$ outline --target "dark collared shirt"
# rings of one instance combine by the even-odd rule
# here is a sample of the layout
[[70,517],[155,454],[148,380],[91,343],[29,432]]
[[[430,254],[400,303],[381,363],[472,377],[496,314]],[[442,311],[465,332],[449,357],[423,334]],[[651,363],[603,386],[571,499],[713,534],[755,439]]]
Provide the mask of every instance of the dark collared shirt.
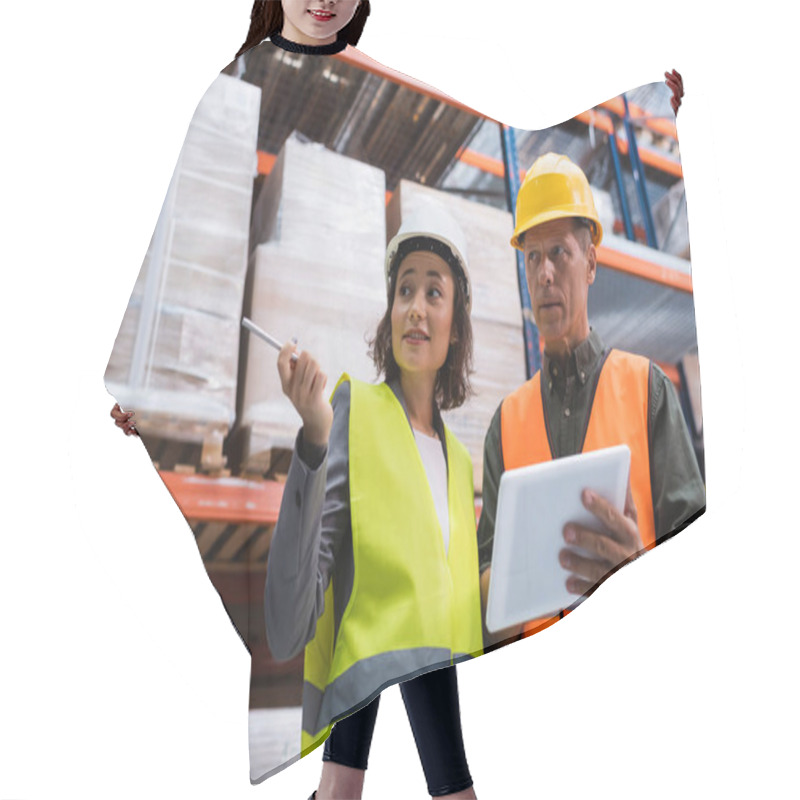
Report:
[[[657,540],[673,533],[705,506],[705,489],[674,386],[658,366],[654,365],[651,374],[649,419],[651,459],[651,480]],[[545,412],[550,429],[555,459],[579,453],[591,409],[592,390],[603,362],[606,350],[599,335],[594,330],[563,362],[544,354],[541,379],[545,382]],[[481,572],[491,564],[498,489],[503,470],[500,405],[495,413],[485,439],[482,501],[483,505],[478,527],[479,558]]]

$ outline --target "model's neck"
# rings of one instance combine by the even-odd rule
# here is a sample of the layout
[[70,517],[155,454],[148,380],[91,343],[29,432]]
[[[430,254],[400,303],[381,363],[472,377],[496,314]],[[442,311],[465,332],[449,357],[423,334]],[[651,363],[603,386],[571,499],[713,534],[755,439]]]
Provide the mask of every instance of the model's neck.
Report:
[[[347,46],[347,42],[343,39],[339,39],[335,38],[326,44],[321,44],[321,40],[311,40],[312,44],[306,44],[287,37],[282,34],[275,34],[270,37],[270,41],[276,46],[287,51],[300,54],[319,55],[332,55],[343,51]],[[302,37],[307,40],[310,37]]]

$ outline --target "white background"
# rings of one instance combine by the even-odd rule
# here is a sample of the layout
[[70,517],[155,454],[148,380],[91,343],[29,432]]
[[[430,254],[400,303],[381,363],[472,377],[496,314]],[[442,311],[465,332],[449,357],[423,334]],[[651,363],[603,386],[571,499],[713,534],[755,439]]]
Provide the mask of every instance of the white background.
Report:
[[[728,4],[717,14],[698,2],[545,3],[540,0],[438,2],[375,0],[362,51],[517,127],[547,127],[676,67],[684,74],[687,94],[678,119],[688,198],[706,430],[708,513],[680,536],[619,573],[570,619],[525,642],[459,669],[465,739],[479,797],[622,798],[788,797],[795,785],[798,657],[796,653],[797,491],[796,351],[798,184],[793,24],[778,14],[778,3]],[[247,714],[249,660],[202,568],[191,533],[149,464],[142,445],[113,428],[102,375],[195,104],[245,37],[251,0],[102,1],[8,3],[2,12],[2,357],[3,513],[0,531],[0,798],[306,798],[317,783],[320,757],[315,754],[254,789],[248,781]],[[396,688],[384,696],[364,798],[426,797],[422,774]]]

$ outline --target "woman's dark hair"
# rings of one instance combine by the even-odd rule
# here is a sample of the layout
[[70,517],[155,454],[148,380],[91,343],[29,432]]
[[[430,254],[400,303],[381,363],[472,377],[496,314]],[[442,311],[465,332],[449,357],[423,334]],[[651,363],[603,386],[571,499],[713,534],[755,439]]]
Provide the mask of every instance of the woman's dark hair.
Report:
[[[245,41],[237,53],[236,58],[265,39],[282,32],[284,21],[283,9],[280,0],[255,0],[251,13],[251,24]],[[338,39],[343,39],[353,46],[357,45],[370,12],[370,0],[361,0],[352,19],[338,34]]]
[[[458,408],[473,394],[469,376],[473,373],[473,338],[471,320],[467,307],[460,267],[455,259],[447,258],[447,262],[453,273],[455,290],[453,300],[453,317],[451,333],[457,340],[450,346],[445,362],[438,371],[434,389],[434,398],[439,408],[443,410]],[[394,357],[392,346],[392,331],[391,318],[401,258],[396,260],[392,268],[387,300],[387,309],[377,328],[376,335],[369,343],[369,353],[379,374],[389,381],[397,379],[400,374],[400,369]]]

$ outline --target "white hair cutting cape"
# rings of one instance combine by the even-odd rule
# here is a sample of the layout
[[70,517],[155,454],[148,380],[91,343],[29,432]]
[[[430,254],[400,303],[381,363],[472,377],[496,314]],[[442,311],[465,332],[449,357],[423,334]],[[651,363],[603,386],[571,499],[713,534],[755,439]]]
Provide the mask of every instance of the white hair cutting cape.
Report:
[[[501,402],[535,374],[543,362],[518,251],[510,246],[519,180],[539,156],[549,152],[568,156],[588,177],[604,236],[597,252],[597,277],[589,292],[589,317],[605,358],[611,349],[643,357],[649,365],[642,420],[648,474],[654,530],[660,543],[703,511],[701,414],[686,206],[673,112],[663,83],[640,87],[542,132],[513,130],[349,48],[332,54],[265,41],[222,70],[197,107],[106,371],[106,387],[125,410],[131,410],[153,465],[185,516],[213,584],[252,659],[250,702],[251,781],[259,782],[325,741],[329,724],[367,703],[383,688],[424,671],[479,655],[493,643],[476,599],[480,572],[491,565],[498,476],[503,470]],[[340,409],[352,411],[377,380],[367,347],[386,308],[385,247],[405,218],[427,205],[444,208],[464,231],[473,293],[474,395],[460,408],[445,412],[449,470],[469,462],[473,478],[450,488],[450,519],[459,503],[483,518],[459,543],[465,552],[451,599],[409,596],[420,622],[397,623],[396,588],[386,577],[386,610],[376,589],[367,589],[358,565],[401,551],[381,541],[378,556],[358,536],[376,535],[369,521],[350,519],[352,492],[374,489],[370,477],[348,471],[367,449],[349,434],[357,423],[335,423],[329,450],[317,464],[300,466],[295,448],[301,421],[281,389],[274,350],[241,326],[244,315],[282,342],[296,335],[334,382],[345,371],[354,380]],[[439,626],[432,634],[419,631],[437,603],[450,603],[451,625],[467,630],[456,647]],[[439,528],[411,532],[402,519],[382,536],[441,537]],[[682,427],[665,448],[658,420],[678,414]],[[428,501],[418,495],[403,500],[403,482],[382,489],[406,507]],[[554,458],[564,454],[549,418],[544,429]],[[391,626],[416,641],[385,642]],[[666,480],[662,461],[683,466]],[[552,392],[551,376],[544,373],[536,386]],[[383,638],[378,654],[369,648],[377,630]],[[318,624],[326,610],[332,619],[324,632]],[[392,391],[380,401],[403,406]],[[316,466],[322,477],[304,484]],[[546,623],[564,614],[555,608]],[[280,544],[295,537],[296,549]]]

